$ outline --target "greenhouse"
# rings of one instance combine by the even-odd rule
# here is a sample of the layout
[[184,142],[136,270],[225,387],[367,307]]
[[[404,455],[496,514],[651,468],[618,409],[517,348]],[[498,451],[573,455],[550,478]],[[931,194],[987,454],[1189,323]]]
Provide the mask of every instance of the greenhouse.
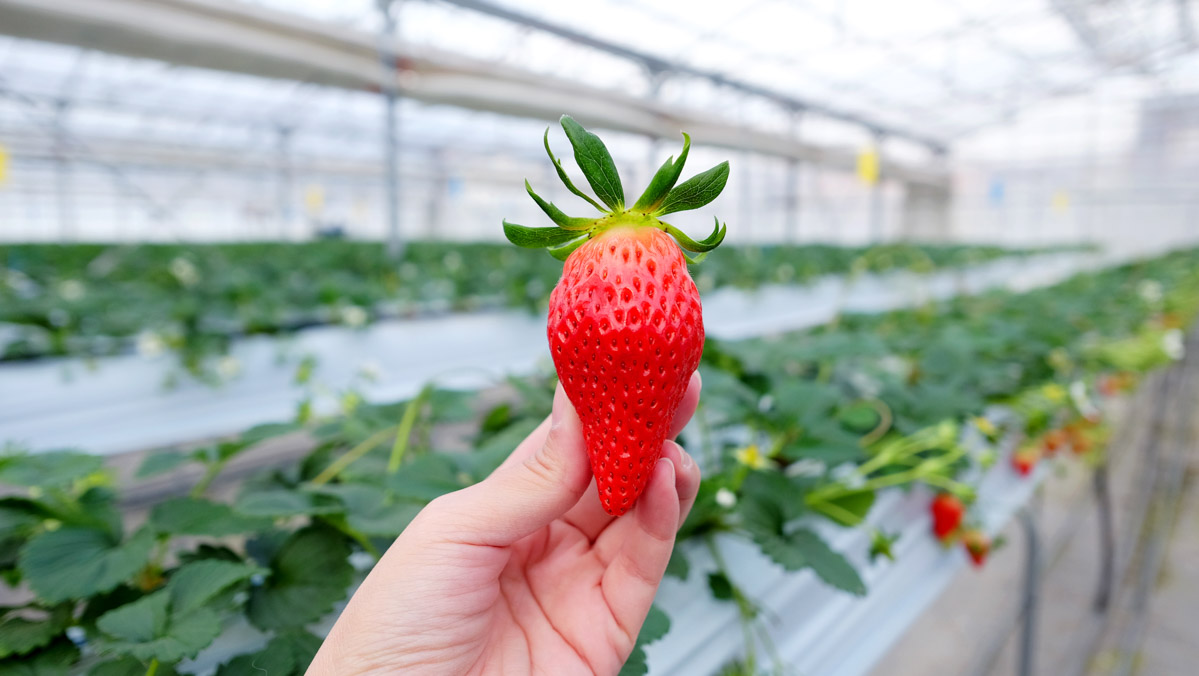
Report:
[[759,0],[741,3],[664,0],[0,0],[0,676],[470,674],[1191,676],[1199,654],[1191,629],[1199,614],[1199,118],[1199,5],[1191,0],[915,0]]

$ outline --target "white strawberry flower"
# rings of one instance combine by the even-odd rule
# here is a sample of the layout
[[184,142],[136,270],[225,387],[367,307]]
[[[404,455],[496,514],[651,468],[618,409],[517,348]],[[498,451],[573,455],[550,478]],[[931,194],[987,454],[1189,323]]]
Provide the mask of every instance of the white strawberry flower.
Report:
[[1159,281],[1148,279],[1140,282],[1137,290],[1140,297],[1149,305],[1156,305],[1161,302],[1163,295],[1163,287]]
[[737,504],[737,496],[731,489],[721,487],[717,492],[715,496],[715,500],[718,505],[726,509],[731,509]]
[[380,380],[382,376],[383,370],[379,363],[373,360],[369,360],[360,364],[358,370],[358,375],[364,380],[371,382],[376,382]]
[[136,336],[136,349],[139,355],[148,358],[158,357],[166,351],[166,343],[162,336],[158,333],[153,331],[143,331]]
[[58,291],[61,298],[67,301],[75,301],[80,299],[85,295],[86,289],[85,285],[78,280],[72,279],[62,281],[59,285]]
[[221,379],[227,381],[233,379],[241,373],[242,367],[241,363],[237,358],[230,355],[227,355],[218,360],[216,367],[216,372]]
[[175,257],[169,265],[169,269],[173,276],[185,287],[191,287],[196,285],[200,280],[200,275],[198,270],[194,264],[188,259],[181,257]]
[[362,307],[354,305],[350,305],[340,309],[340,319],[342,323],[353,328],[358,328],[364,326],[367,322],[369,318],[367,311]]
[[1182,330],[1176,328],[1168,331],[1162,336],[1161,345],[1162,350],[1173,360],[1181,360],[1185,354],[1185,347]]

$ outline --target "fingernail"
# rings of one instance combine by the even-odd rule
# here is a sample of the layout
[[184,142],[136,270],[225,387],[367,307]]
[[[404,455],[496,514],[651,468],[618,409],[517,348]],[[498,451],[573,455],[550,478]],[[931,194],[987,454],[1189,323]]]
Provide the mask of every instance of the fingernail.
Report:
[[675,470],[674,463],[668,458],[661,458],[659,461],[659,465],[664,463],[667,465],[669,476],[670,482],[673,483],[675,479]]
[[680,449],[681,463],[683,469],[688,470],[692,467],[693,461],[690,455],[684,450]]
[[568,401],[564,390],[559,383],[556,388],[551,415],[551,429],[558,427],[562,420],[564,408]]

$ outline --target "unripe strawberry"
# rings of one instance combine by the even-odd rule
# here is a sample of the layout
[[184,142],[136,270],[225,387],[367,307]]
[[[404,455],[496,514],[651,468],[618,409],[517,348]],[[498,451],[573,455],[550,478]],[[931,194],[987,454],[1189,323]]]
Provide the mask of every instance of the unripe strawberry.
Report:
[[930,508],[933,519],[933,530],[936,537],[941,541],[945,541],[958,529],[964,516],[965,508],[961,500],[949,493],[941,493],[936,496],[931,503]]
[[[607,209],[574,187],[551,151],[549,155],[567,188],[605,213],[593,219],[569,217],[526,187],[531,196],[559,227],[529,228],[504,222],[505,234],[513,243],[530,248],[545,248],[565,262],[562,277],[550,296],[547,332],[552,357],[561,382],[582,421],[589,458],[603,508],[611,515],[623,515],[645,489],[690,379],[702,356],[704,332],[699,294],[687,268],[724,240],[725,228],[718,223],[710,237],[697,242],[658,218],[666,213],[702,207],[717,196],[728,179],[728,163],[723,163],[675,187],[691,143],[688,136],[678,160],[667,159],[637,203],[625,209],[623,192],[613,161],[601,141],[566,116],[561,121],[585,176]],[[692,259],[683,248],[701,254]]]
[[979,568],[984,564],[992,546],[991,540],[986,534],[974,528],[963,533],[962,538],[963,545],[974,566]]
[[1043,445],[1046,455],[1051,456],[1069,443],[1069,438],[1065,431],[1061,429],[1053,429],[1046,433],[1043,439]]

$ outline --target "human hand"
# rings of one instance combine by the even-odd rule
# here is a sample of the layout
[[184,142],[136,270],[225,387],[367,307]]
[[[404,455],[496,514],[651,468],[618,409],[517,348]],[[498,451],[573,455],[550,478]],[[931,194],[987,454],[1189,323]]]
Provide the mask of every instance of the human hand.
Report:
[[[630,654],[670,558],[678,530],[694,502],[701,478],[696,462],[676,443],[668,440],[644,493],[631,511],[619,519],[606,514],[600,505],[576,411],[559,385],[551,414],[492,475],[478,484],[441,497],[429,504],[398,538],[355,593],[307,672],[311,676],[342,676],[364,674],[616,674]],[[700,395],[700,378],[694,374],[669,433],[673,440],[693,415]]]

